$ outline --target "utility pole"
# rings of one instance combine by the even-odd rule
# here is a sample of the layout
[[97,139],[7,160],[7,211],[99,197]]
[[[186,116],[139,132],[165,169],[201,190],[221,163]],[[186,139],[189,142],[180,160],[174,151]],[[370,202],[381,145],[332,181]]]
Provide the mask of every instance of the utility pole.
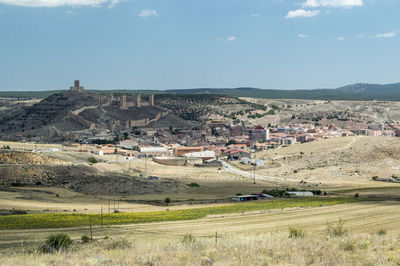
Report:
[[256,172],[255,174],[256,168],[256,152],[254,152],[254,157],[253,170],[254,180],[254,184],[256,184]]
[[144,160],[145,158],[145,169],[144,173],[146,176],[147,170],[147,155],[146,153]]

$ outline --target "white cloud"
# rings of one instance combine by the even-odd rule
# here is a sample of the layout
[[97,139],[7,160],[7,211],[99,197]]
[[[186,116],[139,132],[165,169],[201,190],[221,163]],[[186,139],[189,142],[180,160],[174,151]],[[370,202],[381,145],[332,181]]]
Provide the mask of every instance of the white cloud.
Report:
[[137,15],[142,18],[146,18],[150,16],[158,16],[158,15],[157,11],[149,9],[144,9],[146,10],[143,10]]
[[307,38],[310,36],[305,34],[300,33],[299,35],[298,33],[298,37],[301,38]]
[[396,36],[396,32],[392,31],[392,32],[383,33],[375,35],[374,38],[391,38]]
[[48,7],[71,6],[95,6],[93,7],[101,6],[104,4],[108,4],[110,8],[119,2],[119,0],[0,0],[0,3],[10,5],[20,6],[27,7]]
[[228,37],[217,37],[216,40],[219,41],[227,41],[231,42],[237,40],[237,37],[235,36],[230,36]]
[[338,37],[337,40],[342,41],[346,39],[343,37]]
[[316,16],[320,14],[320,11],[318,10],[310,11],[312,10],[297,9],[299,10],[289,11],[285,18],[292,18],[303,17],[307,18]]
[[354,37],[358,38],[364,38],[365,36],[365,34],[359,34]]
[[358,6],[362,6],[364,5],[363,0],[308,0],[301,5],[304,7],[314,7],[312,8],[319,7],[342,7],[346,8]]

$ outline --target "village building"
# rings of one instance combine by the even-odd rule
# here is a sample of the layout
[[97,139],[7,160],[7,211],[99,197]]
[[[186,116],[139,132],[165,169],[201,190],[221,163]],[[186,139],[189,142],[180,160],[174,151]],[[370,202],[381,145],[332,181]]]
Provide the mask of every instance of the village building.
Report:
[[182,156],[187,153],[200,152],[204,151],[204,147],[202,146],[198,146],[200,147],[179,147],[175,149],[175,156],[179,156],[178,157]]
[[169,152],[167,148],[163,147],[158,147],[148,146],[146,147],[140,147],[140,153],[145,155],[148,156],[163,156],[161,155],[168,156],[169,154]]
[[265,128],[261,126],[258,126],[249,130],[249,139],[254,142],[263,142],[267,141],[268,138],[269,140],[269,129],[265,129]]
[[230,149],[225,151],[225,155],[226,155],[228,160],[240,160],[244,157],[251,158],[251,155],[249,151],[247,151],[239,149]]
[[127,149],[132,149],[136,147],[137,147],[138,143],[136,141],[130,140],[126,140],[121,142],[120,142],[119,146],[122,148]]

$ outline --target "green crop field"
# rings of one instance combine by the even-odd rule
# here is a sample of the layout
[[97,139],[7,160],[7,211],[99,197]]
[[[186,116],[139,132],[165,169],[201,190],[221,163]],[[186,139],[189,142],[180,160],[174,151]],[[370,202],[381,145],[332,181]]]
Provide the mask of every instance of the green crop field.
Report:
[[332,205],[346,203],[350,203],[362,201],[362,199],[339,197],[314,197],[310,198],[287,199],[259,202],[245,203],[240,203],[223,206],[209,207],[192,209],[149,212],[121,213],[103,214],[61,214],[57,213],[53,214],[36,214],[18,215],[0,216],[0,229],[24,229],[47,228],[56,228],[85,226],[89,225],[91,219],[92,225],[111,225],[156,222],[168,221],[189,220],[197,219],[212,215],[247,212],[252,211],[274,209],[300,207],[312,207]]

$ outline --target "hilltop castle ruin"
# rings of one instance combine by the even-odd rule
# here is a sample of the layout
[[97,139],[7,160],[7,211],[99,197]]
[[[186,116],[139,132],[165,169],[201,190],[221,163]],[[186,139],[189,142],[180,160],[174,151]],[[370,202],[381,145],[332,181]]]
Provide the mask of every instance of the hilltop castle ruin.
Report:
[[[133,95],[127,95],[115,96],[111,92],[110,94],[100,95],[94,95],[97,99],[97,105],[88,106],[68,112],[68,118],[86,128],[106,128],[110,130],[114,130],[117,128],[129,129],[135,126],[146,126],[152,122],[157,121],[170,113],[170,111],[160,107],[155,106],[154,94],[149,95],[143,102],[141,94]],[[75,79],[74,86],[69,87],[71,92],[84,92],[84,87],[80,85],[80,81]],[[91,115],[87,114],[96,109],[99,110],[100,115],[96,120],[92,120]],[[149,107],[155,107],[152,112],[148,113]],[[148,116],[142,116],[144,111]]]
[[79,80],[75,80],[74,82],[74,86],[72,86],[70,87],[70,91],[84,91],[84,87],[82,86],[80,86],[80,82]]

